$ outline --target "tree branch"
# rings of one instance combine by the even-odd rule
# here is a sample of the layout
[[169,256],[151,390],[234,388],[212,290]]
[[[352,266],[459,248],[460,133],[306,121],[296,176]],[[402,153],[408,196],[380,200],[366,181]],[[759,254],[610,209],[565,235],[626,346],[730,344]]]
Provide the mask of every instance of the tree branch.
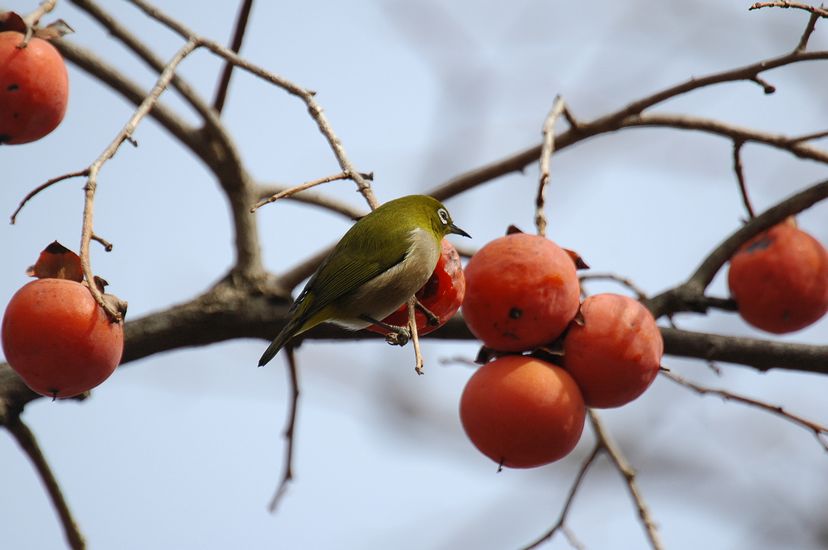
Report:
[[[151,113],[214,172],[230,203],[235,235],[236,270],[246,276],[260,277],[263,271],[258,240],[256,220],[248,214],[247,209],[252,201],[253,184],[243,165],[235,145],[216,113],[185,80],[174,74],[170,83],[199,114],[204,124],[203,130],[183,129],[183,123],[168,124],[170,116],[157,103]],[[166,64],[125,27],[92,0],[72,0],[75,4],[88,13],[148,65],[160,74]],[[93,55],[77,47],[75,52],[79,57],[74,59],[61,50],[64,55],[87,71],[127,97],[135,106],[139,105],[146,95],[140,86],[132,83],[99,60],[89,63]],[[159,118],[159,112],[165,116]]]
[[749,7],[749,11],[768,7],[789,8],[803,10],[822,18],[828,17],[828,10],[821,7],[817,7],[802,3],[783,0],[785,1],[757,2]]
[[524,550],[531,550],[552,539],[559,530],[564,530],[567,517],[572,506],[576,495],[585,477],[588,470],[604,449],[604,446],[599,442],[587,458],[583,462],[572,484],[565,500],[557,521],[549,530],[524,548]]
[[[238,14],[233,37],[230,48],[234,53],[239,53],[247,26],[251,9],[252,11],[253,0],[243,0]],[[217,113],[221,113],[223,109],[228,91],[234,65],[228,62],[225,65],[217,87],[216,94],[213,103],[213,107]]]
[[73,517],[57,481],[40,447],[34,434],[20,418],[19,413],[11,412],[4,420],[0,414],[0,424],[4,425],[23,451],[30,459],[41,480],[44,485],[61,522],[67,542],[72,550],[83,550],[86,546],[84,539]]
[[717,273],[734,254],[742,244],[754,236],[828,197],[828,179],[815,184],[789,197],[748,222],[718,245],[702,262],[692,275],[682,284],[644,302],[656,318],[681,311],[699,311],[699,308],[693,306],[695,300],[700,298]]
[[764,372],[773,369],[779,369],[828,374],[828,346],[801,344],[689,331],[665,327],[659,327],[664,341],[665,354],[669,355],[732,363],[751,367]]
[[695,383],[670,371],[661,370],[660,375],[669,379],[675,383],[691,390],[700,395],[710,395],[717,396],[725,400],[739,403],[765,411],[782,418],[812,433],[824,450],[828,453],[828,441],[824,438],[828,432],[828,428],[801,416],[786,411],[782,406],[770,404],[760,400],[733,393],[727,390],[710,388]]
[[540,159],[540,172],[538,188],[535,203],[536,208],[535,221],[538,235],[545,236],[546,232],[547,222],[544,210],[545,206],[545,191],[549,181],[551,158],[555,148],[555,126],[558,119],[564,111],[565,107],[564,101],[559,95],[555,99],[542,127],[542,141]]
[[274,513],[285,494],[293,477],[293,464],[296,422],[300,389],[298,377],[298,368],[293,345],[289,344],[285,350],[287,355],[289,382],[291,390],[289,402],[289,411],[286,426],[283,435],[285,439],[285,455],[282,476],[268,507],[270,512]]
[[[771,136],[765,133],[692,117],[678,117],[662,118],[658,115],[639,116],[644,110],[670,99],[710,85],[739,81],[755,81],[758,74],[773,69],[801,62],[828,59],[828,51],[807,52],[797,49],[792,52],[733,69],[691,79],[654,93],[591,122],[581,122],[556,137],[555,149],[560,150],[590,137],[637,125],[666,126],[702,130],[734,138],[739,137],[743,141],[755,141],[787,150],[798,156],[828,163],[828,153],[809,147],[803,148],[794,146],[789,138]],[[458,175],[435,187],[429,194],[440,200],[444,200],[481,184],[513,172],[522,170],[537,159],[541,151],[541,144],[517,152],[502,159]],[[567,110],[568,119],[575,120],[572,114]]]
[[589,409],[588,414],[599,443],[606,451],[615,467],[624,478],[628,489],[637,509],[642,524],[651,547],[655,550],[662,550],[663,546],[656,526],[650,514],[649,509],[644,500],[636,481],[636,472],[628,462],[615,443],[610,437],[599,416],[594,410]]
[[97,176],[104,163],[113,157],[123,142],[129,140],[140,122],[149,112],[157,102],[161,94],[166,88],[180,62],[198,47],[197,41],[189,41],[179,50],[167,65],[150,93],[139,106],[130,119],[116,137],[104,151],[88,168],[87,182],[84,188],[85,192],[82,233],[79,255],[85,278],[92,295],[98,303],[108,314],[113,321],[122,321],[122,313],[106,301],[94,281],[90,257],[90,243],[93,232],[93,218],[94,200],[97,184]]
[[145,14],[166,26],[187,40],[195,39],[202,45],[228,62],[281,88],[290,94],[300,98],[306,105],[311,116],[328,142],[342,170],[350,175],[372,209],[376,208],[378,204],[369,183],[353,165],[347,155],[341,142],[333,130],[323,110],[314,97],[315,93],[299,86],[288,80],[255,65],[242,58],[236,53],[211,40],[201,37],[179,22],[170,17],[143,0],[130,0],[131,3],[141,9]]
[[[347,204],[336,200],[319,193],[304,191],[299,193],[289,195],[287,198],[299,202],[320,207],[324,209],[341,215],[347,218],[356,221],[368,213],[364,211],[354,208]],[[290,188],[282,185],[268,184],[263,184],[258,186],[257,197],[260,201],[268,197],[284,192]]]

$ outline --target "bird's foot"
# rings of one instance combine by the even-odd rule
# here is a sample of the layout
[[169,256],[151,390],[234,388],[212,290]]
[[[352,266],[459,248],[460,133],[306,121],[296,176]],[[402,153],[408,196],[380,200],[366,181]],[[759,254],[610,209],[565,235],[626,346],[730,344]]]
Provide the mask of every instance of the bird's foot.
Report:
[[437,326],[440,322],[439,317],[432,312],[417,299],[416,302],[416,308],[424,314],[427,320],[429,326]]
[[407,344],[411,338],[410,331],[405,327],[401,327],[390,325],[384,328],[387,328],[391,331],[386,336],[386,342],[392,345],[403,346]]
[[403,326],[392,325],[372,318],[372,317],[365,315],[359,316],[364,320],[381,327],[389,331],[386,337],[386,342],[391,345],[404,346],[411,340],[411,334],[409,329]]

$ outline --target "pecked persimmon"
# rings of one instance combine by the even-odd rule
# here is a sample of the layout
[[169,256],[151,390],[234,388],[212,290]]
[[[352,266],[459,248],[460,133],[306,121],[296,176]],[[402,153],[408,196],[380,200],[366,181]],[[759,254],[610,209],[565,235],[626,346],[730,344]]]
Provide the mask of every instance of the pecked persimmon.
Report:
[[123,323],[112,322],[104,311],[95,301],[87,287],[75,281],[56,278],[45,278],[30,282],[16,292],[7,306],[2,323],[2,346],[8,363],[31,389],[40,394],[55,398],[71,397],[95,387],[109,377],[120,362],[123,348]]
[[48,41],[34,36],[25,47],[18,47],[23,41],[25,35],[16,31],[0,32],[0,144],[20,144],[38,140],[53,131],[63,119],[68,101],[68,78],[65,64],[59,52]]
[[[422,288],[416,293],[416,297],[423,306],[436,316],[436,324],[430,323],[424,312],[418,309],[415,313],[419,335],[424,335],[434,331],[446,323],[457,311],[462,303],[465,292],[465,280],[459,254],[454,246],[448,240],[443,239],[441,245],[441,255],[430,278]],[[408,322],[407,306],[403,305],[396,311],[381,321],[387,324],[397,326],[406,326]],[[384,334],[390,332],[386,328],[376,325],[372,325],[366,328],[373,332]]]
[[589,296],[581,306],[581,318],[569,328],[563,342],[563,366],[574,378],[581,390],[587,406],[597,408],[617,407],[626,404],[640,396],[652,383],[659,370],[663,351],[663,340],[652,314],[639,302],[626,296],[608,293]]
[[561,368],[536,358],[519,355],[510,355],[501,357],[480,367],[467,382],[460,401],[460,418],[467,436],[480,451],[500,465],[515,468],[528,468],[540,466],[561,459],[572,451],[577,444],[583,431],[586,410],[580,390],[570,375]]
[[760,329],[777,334],[792,332],[803,328],[817,321],[828,312],[828,253],[821,243],[805,232],[797,228],[791,218],[790,221],[775,226],[745,243],[731,259],[728,277],[730,292],[737,304],[740,316],[748,323]]
[[464,319],[472,333],[488,347],[500,351],[527,351],[553,341],[561,335],[578,310],[580,290],[575,265],[570,255],[552,241],[540,236],[521,233],[514,233],[491,241],[479,250],[468,263],[465,272],[467,286],[462,308]]

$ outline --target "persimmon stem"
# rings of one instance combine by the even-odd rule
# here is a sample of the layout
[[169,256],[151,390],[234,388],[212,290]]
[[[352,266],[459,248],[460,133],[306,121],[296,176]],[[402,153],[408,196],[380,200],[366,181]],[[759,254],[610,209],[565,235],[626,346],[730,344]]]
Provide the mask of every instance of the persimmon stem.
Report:
[[53,10],[57,4],[57,0],[43,0],[35,10],[23,17],[26,28],[24,39],[18,47],[21,48],[25,48],[28,44],[34,34],[34,28],[39,22],[42,17]]

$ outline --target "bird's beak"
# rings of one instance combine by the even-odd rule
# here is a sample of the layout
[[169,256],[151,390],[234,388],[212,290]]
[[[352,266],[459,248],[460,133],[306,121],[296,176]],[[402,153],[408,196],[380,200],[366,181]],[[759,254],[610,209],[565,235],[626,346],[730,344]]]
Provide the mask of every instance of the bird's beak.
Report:
[[465,231],[452,223],[449,227],[449,233],[457,234],[468,238],[472,237]]

